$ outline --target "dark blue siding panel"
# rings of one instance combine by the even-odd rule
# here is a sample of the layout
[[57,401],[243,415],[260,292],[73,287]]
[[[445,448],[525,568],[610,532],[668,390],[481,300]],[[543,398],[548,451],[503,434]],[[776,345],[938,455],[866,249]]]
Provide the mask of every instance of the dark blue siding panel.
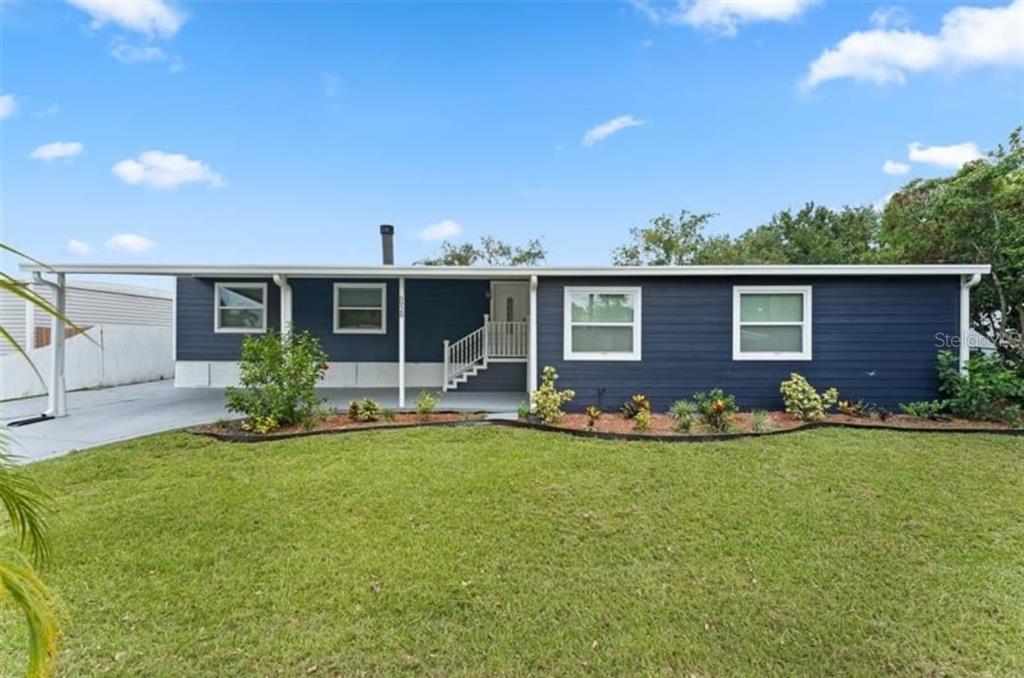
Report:
[[489,312],[489,280],[458,280],[408,279],[406,283],[406,361],[411,362],[443,362],[443,341],[447,339],[454,342],[483,325],[483,316]]
[[[242,340],[247,334],[214,332],[214,286],[217,279],[180,277],[177,281],[176,314],[176,360],[237,360]],[[280,316],[279,291],[271,279],[254,281],[267,283],[268,303],[267,329],[278,329]],[[255,282],[251,280],[225,280],[222,282]]]
[[[300,279],[290,279],[293,292],[292,311],[293,327],[310,331],[319,339],[331,362],[398,362],[398,285],[396,280]],[[387,334],[335,334],[333,330],[333,285],[337,282],[348,282],[387,283],[386,295],[387,315],[386,324]]]
[[[410,279],[406,281],[406,361],[411,362],[443,362],[443,340],[455,341],[481,326],[489,305],[487,294],[490,282],[479,280],[432,280]],[[317,336],[333,362],[398,362],[398,280],[360,280],[364,282],[387,282],[387,334],[335,334],[333,330],[333,283],[338,282],[359,282],[351,279],[293,279],[289,280],[293,291],[292,313],[294,328],[307,330]],[[179,278],[177,309],[177,359],[182,360],[237,360],[242,335],[213,333],[214,279]],[[269,302],[268,328],[279,329],[279,288],[267,279]]]
[[526,374],[527,366],[525,362],[490,362],[487,368],[474,377],[470,378],[465,384],[460,384],[456,390],[466,392],[513,392],[517,391],[525,394],[527,386]]
[[[689,397],[693,392],[719,387],[734,394],[743,408],[780,408],[779,383],[793,371],[804,375],[819,389],[836,386],[844,399],[863,399],[894,407],[900,403],[937,397],[936,360],[936,333],[957,334],[959,282],[955,277],[885,278],[854,277],[799,279],[656,278],[636,279],[541,279],[538,291],[538,370],[553,364],[560,374],[560,386],[578,391],[572,407],[577,410],[594,401],[613,409],[633,393],[645,393],[660,411],[677,399]],[[734,284],[811,284],[813,325],[811,361],[732,361],[732,288]],[[563,361],[563,288],[567,285],[642,285],[642,360],[638,362]]]

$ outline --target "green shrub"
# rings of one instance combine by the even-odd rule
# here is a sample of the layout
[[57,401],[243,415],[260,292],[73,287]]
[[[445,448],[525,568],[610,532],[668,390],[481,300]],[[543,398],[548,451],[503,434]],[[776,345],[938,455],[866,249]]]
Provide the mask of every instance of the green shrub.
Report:
[[385,407],[380,410],[380,415],[383,420],[390,423],[396,421],[396,413],[394,409]]
[[588,429],[594,429],[598,420],[599,420],[603,413],[596,405],[588,405],[585,409],[585,413],[588,419]]
[[633,416],[634,428],[635,432],[645,432],[649,429],[652,422],[652,416],[650,409],[642,408]]
[[638,413],[645,410],[650,413],[651,406],[649,401],[645,395],[641,394],[635,394],[621,406],[620,411],[626,419],[634,419]]
[[545,424],[557,424],[565,416],[561,407],[576,396],[573,390],[557,391],[555,384],[559,376],[554,367],[544,366],[542,374],[541,386],[531,394],[532,399],[537,417]]
[[731,425],[734,415],[738,412],[739,408],[733,395],[726,394],[720,389],[714,389],[708,392],[696,392],[692,398],[696,405],[700,417],[711,430],[718,432],[726,432]]
[[752,425],[751,427],[753,432],[763,432],[771,430],[774,428],[769,413],[763,410],[757,410],[752,413]]
[[780,392],[783,397],[786,412],[799,419],[806,421],[817,421],[825,418],[826,410],[838,401],[838,389],[830,388],[819,395],[804,377],[796,373],[791,373],[790,378],[780,383]]
[[862,399],[854,402],[841,400],[837,402],[836,407],[839,412],[846,415],[856,417],[862,417],[867,416],[867,406]]
[[945,400],[936,400],[934,401],[919,401],[906,404],[900,404],[900,410],[907,415],[922,419],[934,419],[947,408],[948,404]]
[[517,408],[517,415],[519,419],[528,419],[531,413],[530,404],[527,402],[521,402]]
[[370,422],[377,421],[381,414],[382,407],[374,400],[370,398],[350,401],[348,409],[348,417],[352,420],[362,422]]
[[416,408],[417,414],[426,417],[435,412],[438,404],[438,399],[436,395],[427,391],[421,391],[417,397]]
[[673,403],[668,412],[669,416],[675,420],[675,429],[680,432],[687,432],[691,430],[693,422],[698,414],[698,408],[694,402],[686,400],[681,400]]
[[240,387],[228,387],[226,394],[227,410],[246,415],[248,427],[262,433],[284,426],[299,424],[311,426],[326,414],[325,401],[317,396],[315,388],[327,371],[326,355],[316,337],[304,331],[281,334],[271,331],[262,336],[248,335],[242,341],[240,363]]
[[941,392],[946,395],[949,413],[966,419],[1003,421],[1015,425],[1021,419],[1021,408],[1024,404],[1024,377],[1002,361],[997,355],[976,355],[969,358],[967,365],[967,377],[959,372],[959,357],[951,351],[940,351],[938,358],[938,370]]

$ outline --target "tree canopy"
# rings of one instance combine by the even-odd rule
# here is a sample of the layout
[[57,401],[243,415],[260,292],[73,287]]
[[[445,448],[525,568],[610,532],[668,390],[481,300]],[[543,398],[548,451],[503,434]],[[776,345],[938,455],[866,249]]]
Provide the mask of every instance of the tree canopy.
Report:
[[546,252],[539,239],[532,238],[528,240],[525,246],[514,246],[489,235],[483,235],[478,244],[469,243],[457,244],[443,241],[439,255],[415,262],[416,264],[438,266],[472,266],[476,265],[497,266],[525,266],[539,264],[545,260]]

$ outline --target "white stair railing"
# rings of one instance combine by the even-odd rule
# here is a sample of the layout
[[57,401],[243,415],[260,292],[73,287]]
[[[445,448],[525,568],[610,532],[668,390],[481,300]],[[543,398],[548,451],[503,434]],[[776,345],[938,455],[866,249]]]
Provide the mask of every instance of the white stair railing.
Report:
[[489,359],[525,358],[527,354],[528,338],[528,323],[519,321],[491,321],[485,313],[483,325],[455,342],[444,340],[444,374],[443,391],[456,387],[458,379],[475,369],[486,368]]

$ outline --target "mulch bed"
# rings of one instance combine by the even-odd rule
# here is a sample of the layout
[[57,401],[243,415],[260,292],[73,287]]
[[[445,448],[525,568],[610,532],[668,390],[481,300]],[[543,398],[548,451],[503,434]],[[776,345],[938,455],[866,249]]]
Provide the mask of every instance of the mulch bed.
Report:
[[847,427],[924,432],[950,432],[1024,435],[1024,429],[1013,429],[1005,424],[943,417],[937,420],[922,419],[901,414],[893,414],[883,420],[876,417],[858,417],[841,414],[830,414],[822,422],[803,422],[784,412],[767,412],[766,426],[755,431],[753,413],[745,412],[736,415],[728,432],[716,432],[696,421],[689,432],[676,432],[674,420],[668,414],[652,414],[650,428],[642,433],[634,429],[634,422],[617,413],[607,413],[600,417],[593,429],[589,428],[586,414],[568,413],[558,425],[546,425],[531,419],[484,421],[487,414],[478,412],[445,412],[424,415],[406,412],[396,413],[393,419],[362,422],[351,419],[344,413],[337,413],[309,428],[298,425],[283,427],[267,434],[260,434],[242,429],[243,419],[191,427],[189,432],[229,442],[254,442],[278,440],[313,435],[405,428],[416,426],[447,426],[492,424],[564,433],[580,437],[627,440],[649,440],[691,442],[728,439],[743,436],[762,436],[782,434],[798,430],[827,427]]
[[391,429],[415,426],[446,426],[471,422],[481,422],[486,414],[477,412],[455,412],[445,411],[424,415],[406,412],[396,413],[392,420],[379,419],[375,421],[365,422],[352,419],[345,413],[338,412],[309,427],[298,424],[279,428],[270,433],[262,434],[246,430],[242,427],[243,419],[191,427],[189,432],[216,438],[220,440],[240,442],[254,442],[328,433],[335,433],[374,429]]

